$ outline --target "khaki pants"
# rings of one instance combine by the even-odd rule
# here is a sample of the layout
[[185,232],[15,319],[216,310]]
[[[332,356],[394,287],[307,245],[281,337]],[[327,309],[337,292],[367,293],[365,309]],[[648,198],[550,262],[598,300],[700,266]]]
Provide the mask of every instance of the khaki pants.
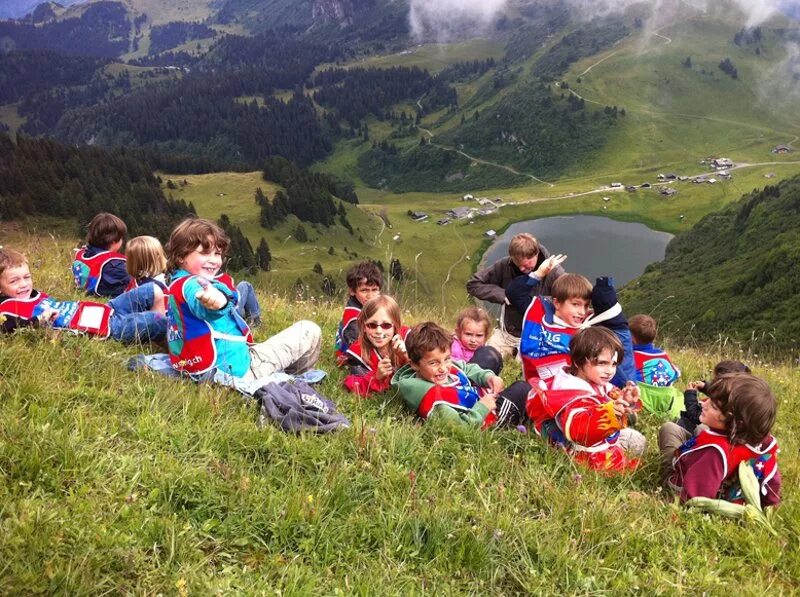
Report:
[[265,377],[279,371],[283,371],[293,374],[301,373],[313,367],[319,359],[321,347],[321,330],[317,324],[303,319],[265,341],[250,347],[251,363],[250,369],[243,378],[250,380]]
[[488,346],[491,346],[498,350],[504,359],[515,357],[519,350],[520,338],[514,336],[499,328],[496,328],[487,343]]
[[683,428],[672,422],[666,422],[661,427],[658,433],[658,445],[661,457],[662,484],[666,484],[673,471],[672,460],[675,455],[675,450],[692,437],[691,433]]

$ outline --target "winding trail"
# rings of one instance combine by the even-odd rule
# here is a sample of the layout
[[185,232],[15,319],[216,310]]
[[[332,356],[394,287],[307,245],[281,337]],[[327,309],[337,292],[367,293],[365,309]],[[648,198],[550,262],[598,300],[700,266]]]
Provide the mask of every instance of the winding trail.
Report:
[[669,45],[672,41],[672,39],[668,37],[654,31],[653,35],[661,38],[665,40],[666,40],[664,44],[665,45]]
[[583,76],[590,72],[593,68],[618,53],[619,50],[615,50],[603,58],[586,68],[579,76]]
[[[543,180],[531,174],[519,171],[510,166],[482,159],[468,154],[462,150],[458,149],[438,143],[430,143],[433,145],[446,151],[455,152],[474,162],[499,168],[507,171],[515,175],[528,177],[532,180],[547,185],[551,188],[555,186],[554,184]],[[430,130],[418,125],[417,129],[428,135],[429,140],[433,141],[434,135]],[[424,95],[417,100],[418,107],[422,110],[421,100],[424,98]]]

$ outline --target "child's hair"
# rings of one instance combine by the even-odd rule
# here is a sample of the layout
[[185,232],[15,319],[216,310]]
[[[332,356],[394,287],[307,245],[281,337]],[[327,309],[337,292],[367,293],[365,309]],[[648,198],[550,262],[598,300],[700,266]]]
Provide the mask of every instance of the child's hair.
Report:
[[26,257],[21,253],[15,250],[6,248],[0,247],[0,276],[8,269],[17,267],[28,264]]
[[[364,304],[357,320],[357,324],[361,349],[361,357],[368,363],[372,346],[367,333],[366,321],[371,317],[380,309],[385,309],[394,327],[394,333],[399,334],[401,330],[401,311],[396,301],[391,297],[387,295],[380,295],[371,299]],[[390,354],[389,355],[393,367],[397,368],[400,364],[400,357],[395,351],[390,342],[389,347]]]
[[382,289],[383,285],[383,276],[380,270],[373,261],[362,261],[352,266],[348,272],[346,277],[346,281],[349,289],[355,291],[360,284],[364,284],[375,285]]
[[104,212],[95,215],[89,223],[87,229],[86,244],[103,248],[107,248],[114,243],[120,240],[124,240],[127,235],[127,226],[123,220],[111,213]]
[[572,298],[579,298],[590,301],[592,293],[592,285],[590,281],[582,275],[571,273],[567,273],[556,279],[552,287],[552,298],[561,303]]
[[429,321],[418,324],[411,329],[406,339],[406,348],[409,359],[413,364],[418,364],[425,354],[433,350],[449,351],[451,346],[452,340],[451,334],[432,321]]
[[172,272],[180,268],[182,260],[201,245],[205,252],[215,246],[224,256],[227,252],[231,241],[224,230],[214,223],[208,220],[200,218],[187,218],[177,225],[171,234],[166,249],[168,270]]
[[529,259],[537,255],[539,251],[539,244],[536,238],[528,233],[521,233],[514,236],[510,241],[508,249],[509,256],[513,259]]
[[137,280],[144,278],[152,278],[165,272],[167,263],[163,248],[160,242],[157,238],[145,235],[132,238],[128,241],[126,249],[126,267],[128,274]]
[[456,330],[460,331],[465,320],[469,319],[483,324],[485,333],[487,337],[490,335],[493,325],[492,321],[486,310],[476,306],[470,306],[463,309],[458,315],[456,323]]
[[727,373],[752,373],[749,367],[743,363],[737,360],[723,360],[716,364],[713,370],[713,377],[716,378]]
[[629,325],[631,334],[636,344],[648,344],[653,342],[657,334],[657,321],[652,317],[645,314],[637,314],[630,318]]
[[726,417],[726,428],[730,441],[735,444],[746,444],[757,445],[768,435],[775,421],[777,406],[777,400],[767,383],[763,380],[748,373],[725,373],[713,380],[708,388],[708,396]]
[[603,327],[590,327],[580,331],[572,337],[569,344],[571,365],[568,369],[569,374],[576,375],[578,370],[588,363],[595,363],[603,351],[607,349],[616,354],[618,363],[622,362],[624,351],[622,344],[616,335],[608,329]]

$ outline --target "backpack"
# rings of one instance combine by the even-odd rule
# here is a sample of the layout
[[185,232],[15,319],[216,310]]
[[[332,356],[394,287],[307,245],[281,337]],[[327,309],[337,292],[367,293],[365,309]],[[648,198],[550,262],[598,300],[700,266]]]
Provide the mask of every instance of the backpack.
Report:
[[261,403],[259,421],[261,427],[270,421],[278,425],[282,430],[297,433],[304,431],[323,433],[350,427],[351,423],[345,416],[338,412],[334,403],[319,393],[304,381],[296,379],[291,381],[269,382],[255,392],[254,397]]

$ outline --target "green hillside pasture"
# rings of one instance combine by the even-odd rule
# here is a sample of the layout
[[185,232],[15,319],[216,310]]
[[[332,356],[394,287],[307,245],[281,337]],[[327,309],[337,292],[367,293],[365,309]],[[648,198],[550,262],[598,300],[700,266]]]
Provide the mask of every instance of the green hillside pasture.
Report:
[[[164,192],[193,203],[200,217],[216,219],[225,212],[230,218],[232,223],[239,226],[255,248],[262,237],[267,239],[273,258],[273,270],[267,275],[259,273],[258,278],[262,285],[287,291],[299,277],[310,286],[312,293],[318,295],[322,277],[311,272],[315,263],[322,263],[325,274],[331,275],[340,288],[344,285],[344,273],[353,261],[372,254],[372,244],[381,224],[379,218],[346,203],[347,214],[355,232],[353,236],[340,226],[325,227],[303,224],[310,239],[308,243],[298,243],[292,235],[299,221],[291,215],[286,222],[272,230],[267,230],[259,226],[260,209],[254,202],[255,189],[260,186],[268,198],[272,198],[279,186],[262,180],[261,172],[237,173],[228,172],[202,175],[180,175],[160,174],[164,181],[171,179],[180,187],[172,192],[164,186]],[[178,183],[184,180],[190,183],[183,188]],[[334,247],[334,256],[328,253],[329,247]]]
[[[777,158],[769,151],[777,144],[792,142],[800,130],[792,111],[781,110],[763,95],[764,78],[784,56],[782,46],[771,45],[759,57],[750,49],[739,48],[731,42],[736,29],[728,25],[701,20],[681,22],[658,31],[672,40],[669,44],[662,37],[634,38],[608,52],[577,63],[566,78],[572,88],[589,102],[625,107],[627,116],[612,134],[606,147],[585,164],[581,172],[602,171],[613,172],[636,168],[672,169],[681,172],[707,156],[725,156],[737,161],[754,163],[777,160],[792,160],[791,156]],[[739,72],[739,80],[734,80],[720,71],[717,65],[724,57],[731,57]],[[692,58],[692,69],[681,66],[688,55]]]
[[[748,352],[673,350],[672,355],[687,379],[703,378],[720,358],[744,358],[775,390],[781,404],[775,431],[780,442],[784,500],[777,513],[776,537],[757,525],[683,510],[659,489],[655,437],[659,420],[646,414],[639,425],[650,443],[641,468],[626,477],[604,477],[574,466],[562,453],[545,447],[534,434],[453,429],[433,422],[419,425],[393,393],[365,401],[344,393],[330,353],[341,306],[328,308],[309,302],[291,302],[261,293],[261,302],[268,306],[257,340],[305,316],[322,324],[325,350],[320,365],[331,374],[319,387],[353,421],[353,427],[329,436],[288,435],[271,425],[259,430],[255,406],[232,391],[125,371],[124,362],[136,352],[159,350],[34,331],[0,341],[0,368],[3,372],[0,438],[0,591],[4,594],[64,593],[201,594],[213,593],[372,594],[378,586],[383,594],[763,594],[794,594],[800,590],[800,509],[798,505],[800,416],[795,405],[800,386],[797,367],[766,364]],[[4,240],[29,252],[39,281],[61,280],[47,289],[55,296],[75,296],[68,275],[70,242],[39,240],[3,229]],[[407,317],[410,322],[431,316],[412,305]],[[512,366],[503,374],[508,384],[520,373]]]

